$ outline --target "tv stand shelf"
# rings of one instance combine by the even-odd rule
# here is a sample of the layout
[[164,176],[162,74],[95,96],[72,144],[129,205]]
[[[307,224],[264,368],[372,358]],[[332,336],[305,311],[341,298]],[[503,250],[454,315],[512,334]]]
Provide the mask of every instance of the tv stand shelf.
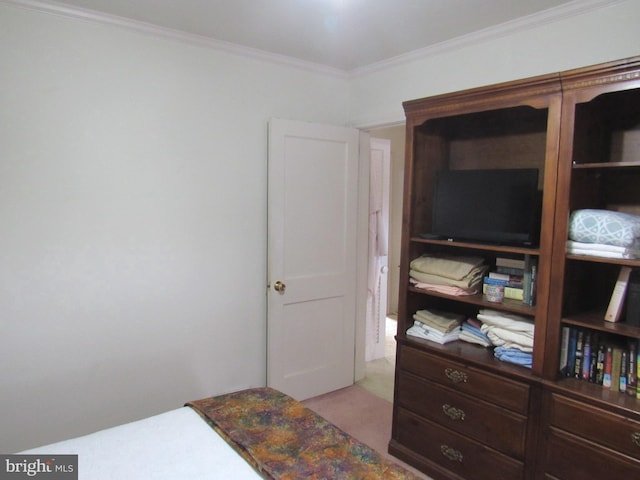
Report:
[[[580,378],[568,378],[560,365],[563,334],[578,329],[600,346],[612,339],[620,350],[635,342],[640,350],[640,328],[625,322],[625,310],[619,323],[603,321],[621,267],[640,270],[640,259],[616,259],[566,254],[570,214],[577,209],[605,209],[640,214],[640,57],[600,65],[405,102],[406,147],[394,407],[390,452],[438,480],[516,478],[521,480],[595,478],[640,478],[640,398],[598,385],[590,370],[580,370]],[[539,230],[534,246],[483,243],[496,237],[473,224],[474,218],[442,229],[434,219],[434,201],[443,197],[438,195],[440,172],[455,170],[487,170],[537,169],[541,200]],[[410,282],[410,262],[423,255],[482,257],[489,270],[533,261],[537,264],[534,307],[517,300],[489,303],[481,294],[456,296],[417,287]],[[535,326],[531,368],[498,360],[491,349],[459,340],[442,345],[405,334],[417,310],[441,310],[473,318],[482,309],[492,309],[532,320]],[[464,423],[447,415],[451,408],[465,412]],[[468,241],[469,232],[479,232],[477,241]],[[438,232],[451,237],[434,237],[426,232]],[[468,208],[480,208],[482,198]]]
[[535,248],[501,245],[487,243],[469,242],[455,241],[443,239],[428,239],[421,237],[412,237],[411,242],[439,245],[449,247],[465,248],[473,250],[492,252],[498,252],[523,255],[529,254],[532,255],[539,255],[539,249]]

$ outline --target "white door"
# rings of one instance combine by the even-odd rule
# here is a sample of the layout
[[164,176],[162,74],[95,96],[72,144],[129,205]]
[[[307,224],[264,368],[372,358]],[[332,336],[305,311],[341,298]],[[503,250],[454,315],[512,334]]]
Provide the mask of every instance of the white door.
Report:
[[359,130],[278,119],[271,119],[269,127],[268,211],[267,384],[300,400],[348,386],[354,382],[357,279]]
[[369,259],[367,288],[366,333],[366,361],[371,361],[385,356],[386,350],[386,326],[387,304],[389,217],[390,166],[391,161],[390,148],[390,140],[386,139],[370,138],[369,223],[368,245]]

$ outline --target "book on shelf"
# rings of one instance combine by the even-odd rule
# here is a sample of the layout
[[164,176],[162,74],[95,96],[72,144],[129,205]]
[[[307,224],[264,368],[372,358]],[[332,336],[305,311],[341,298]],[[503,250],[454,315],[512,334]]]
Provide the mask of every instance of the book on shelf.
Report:
[[592,345],[592,334],[590,331],[586,331],[584,335],[583,345],[582,368],[581,374],[581,378],[588,381],[590,379],[592,354],[591,355]]
[[567,363],[565,369],[565,376],[569,377],[573,375],[575,364],[575,356],[577,340],[577,335],[578,329],[571,327],[569,337],[567,351]]
[[525,269],[525,259],[517,259],[505,257],[496,257],[496,268],[509,268],[523,270]]
[[599,385],[603,385],[603,380],[605,371],[606,347],[602,342],[598,346],[597,351],[596,370],[596,374],[595,383]]
[[606,334],[577,326],[563,326],[561,338],[560,363],[559,368],[561,375],[599,385],[605,389],[635,397],[640,399],[640,390],[638,382],[638,373],[640,369],[640,341],[636,339],[629,339],[623,340],[620,336]]
[[573,375],[576,378],[582,378],[583,349],[585,332],[582,330],[578,330],[576,343],[575,354],[574,368]]
[[523,301],[524,291],[521,284],[520,284],[486,276],[483,282],[483,294],[487,294],[487,285],[496,285],[504,287],[504,298]]
[[525,255],[524,261],[523,290],[523,303],[531,306],[535,305],[537,276],[537,260],[530,255]]
[[523,275],[514,275],[505,273],[497,272],[488,272],[488,277],[492,279],[502,280],[507,282],[511,284],[516,284],[520,287],[522,287],[523,279]]
[[621,268],[612,293],[604,318],[605,321],[614,322],[620,321],[621,315],[623,309],[626,292],[630,274],[631,272],[631,268],[626,266],[621,267]]
[[486,275],[483,280],[483,293],[486,293],[486,285],[499,285],[504,286],[504,297],[508,299],[517,300],[531,306],[535,304],[537,269],[537,260],[530,255],[526,254],[523,259],[518,259],[503,257],[497,257],[495,263],[495,268]]
[[619,387],[620,387],[621,368],[622,362],[622,349],[618,346],[614,346],[612,350],[611,371],[611,382],[610,391],[620,391]]
[[627,373],[628,367],[628,359],[629,353],[624,349],[621,354],[620,376],[619,381],[619,391],[622,393],[626,393],[627,387],[628,371]]
[[524,268],[516,268],[500,266],[496,266],[495,271],[496,273],[520,277],[524,277]]
[[635,340],[631,340],[629,343],[628,369],[627,374],[627,394],[635,397],[637,393],[636,391],[637,387],[637,374],[638,344]]
[[629,279],[625,298],[626,308],[626,317],[625,322],[629,325],[637,327],[640,327],[640,269],[636,269],[631,272]]
[[566,372],[568,363],[568,352],[570,332],[572,330],[567,326],[563,326],[561,332],[561,337],[560,360],[560,373],[566,376]]

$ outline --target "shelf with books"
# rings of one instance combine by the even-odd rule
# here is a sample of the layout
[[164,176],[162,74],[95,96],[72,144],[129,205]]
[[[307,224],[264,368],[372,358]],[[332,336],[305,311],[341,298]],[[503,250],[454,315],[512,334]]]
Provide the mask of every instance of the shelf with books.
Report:
[[572,378],[598,386],[605,390],[623,393],[640,401],[640,391],[637,387],[637,379],[639,352],[640,345],[638,339],[605,333],[598,330],[589,329],[576,326],[565,325],[562,330],[559,377]]

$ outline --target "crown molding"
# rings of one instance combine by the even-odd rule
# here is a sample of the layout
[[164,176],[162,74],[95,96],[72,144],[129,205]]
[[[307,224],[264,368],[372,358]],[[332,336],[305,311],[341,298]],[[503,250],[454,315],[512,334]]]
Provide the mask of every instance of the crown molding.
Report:
[[278,64],[344,79],[351,79],[385,69],[413,62],[479,43],[506,36],[513,33],[535,28],[620,3],[629,0],[575,0],[569,3],[518,19],[504,23],[391,58],[352,70],[344,70],[256,49],[151,24],[122,17],[98,12],[49,0],[0,0],[1,3],[24,9],[116,27],[148,35],[166,38],[193,45],[214,49],[235,55]]
[[353,78],[389,68],[421,60],[444,53],[460,49],[472,45],[507,36],[513,33],[524,31],[555,23],[561,20],[583,14],[628,1],[629,0],[575,0],[566,4],[500,24],[449,40],[362,67],[354,69],[349,72],[350,77]]
[[243,46],[173,29],[109,14],[98,12],[53,1],[41,0],[0,0],[0,3],[7,4],[15,7],[47,14],[65,17],[88,22],[111,26],[147,35],[169,39],[193,45],[221,51],[235,55],[310,71],[344,79],[348,79],[348,72],[340,69],[305,61],[284,55],[275,54],[258,49]]

